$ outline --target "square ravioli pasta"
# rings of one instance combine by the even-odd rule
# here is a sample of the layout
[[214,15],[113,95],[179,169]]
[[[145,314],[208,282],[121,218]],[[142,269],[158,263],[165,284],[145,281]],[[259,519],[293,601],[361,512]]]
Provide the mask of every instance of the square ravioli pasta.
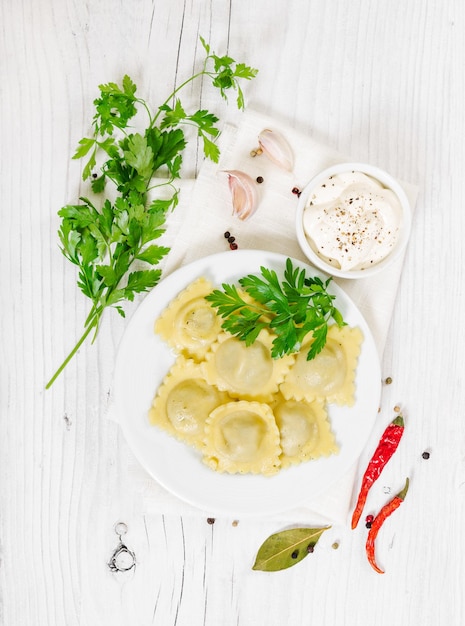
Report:
[[280,466],[280,436],[272,410],[268,404],[241,400],[221,405],[212,411],[206,423],[203,455],[203,459],[206,465],[219,472],[236,473],[243,474],[247,473],[269,475],[277,473]]
[[280,443],[282,450],[280,458],[282,468],[301,463],[324,456],[329,456],[337,453],[339,449],[329,423],[328,416],[324,402],[316,400],[312,402],[289,400],[278,394],[272,408],[280,435]]
[[294,362],[280,387],[280,391],[286,399],[305,400],[309,402],[319,400],[339,405],[352,406],[355,402],[355,375],[363,337],[361,330],[357,327],[331,325],[328,329],[326,344],[321,351],[314,359],[308,360],[307,355],[312,339],[304,343],[297,354]]
[[222,332],[207,354],[205,360],[202,365],[206,380],[220,389],[228,392],[231,396],[247,400],[254,400],[266,402],[270,401],[278,389],[294,360],[294,355],[287,355],[278,359],[273,359],[271,355],[272,335],[263,328],[256,339],[250,346],[227,332]]
[[212,284],[205,277],[200,277],[179,293],[177,297],[173,299],[155,323],[155,331],[171,346],[188,357],[198,361],[202,360],[212,343],[216,340],[221,328],[221,322],[214,309],[204,298],[213,290]]
[[177,438],[197,448],[202,448],[206,420],[213,409],[230,399],[227,394],[208,384],[202,374],[200,366],[192,360],[180,356],[167,374],[158,390],[149,413],[149,420],[152,425],[156,425]]

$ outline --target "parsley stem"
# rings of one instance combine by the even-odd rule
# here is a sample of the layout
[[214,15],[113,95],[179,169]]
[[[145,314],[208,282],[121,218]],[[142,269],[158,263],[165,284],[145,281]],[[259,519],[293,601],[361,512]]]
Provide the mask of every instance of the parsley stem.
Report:
[[49,389],[67,365],[77,352],[86,339],[89,334],[94,327],[98,327],[98,322],[102,311],[95,311],[93,317],[87,319],[89,322],[84,333],[78,341],[73,349],[66,358],[46,385],[45,389]]
[[150,127],[154,125],[162,111],[164,106],[166,106],[174,96],[188,84],[193,81],[197,78],[208,73],[204,69],[189,78],[176,88],[173,91],[158,109],[157,113],[154,116],[151,122]]
[[137,102],[143,106],[146,111],[147,114],[149,119],[149,127],[152,127],[154,121],[152,117],[151,111],[147,103],[144,99],[140,98],[136,98],[136,102]]

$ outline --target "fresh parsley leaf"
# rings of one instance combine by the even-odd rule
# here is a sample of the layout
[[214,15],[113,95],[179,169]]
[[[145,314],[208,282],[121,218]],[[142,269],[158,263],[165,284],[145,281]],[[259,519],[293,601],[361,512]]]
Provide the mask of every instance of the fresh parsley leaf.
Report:
[[133,118],[137,112],[135,92],[135,85],[126,75],[123,79],[123,89],[113,82],[99,86],[100,92],[100,98],[94,99],[94,104],[96,111],[94,118],[94,126],[96,133],[103,136],[108,133],[110,135],[114,132],[115,128],[123,129],[127,127],[129,120]]
[[334,296],[327,291],[331,278],[323,283],[319,277],[307,278],[305,269],[296,268],[288,257],[283,279],[279,278],[276,271],[264,267],[260,267],[260,276],[249,274],[239,279],[239,285],[250,298],[246,299],[235,285],[223,284],[221,290],[215,290],[205,297],[223,319],[222,328],[250,345],[257,337],[262,328],[268,328],[274,336],[271,355],[274,359],[299,351],[307,335],[311,333],[312,339],[306,359],[313,359],[323,348],[327,339],[328,322],[332,319],[339,326],[345,325],[342,315],[333,305]]
[[199,110],[192,115],[187,118],[197,125],[202,133],[207,133],[214,137],[219,136],[219,129],[215,125],[219,120],[216,116],[212,114],[205,110]]
[[203,141],[203,145],[204,155],[211,160],[216,163],[218,163],[219,159],[220,152],[218,146],[204,135],[201,135]]
[[138,259],[154,265],[158,264],[169,252],[169,248],[156,245],[149,246],[139,254],[135,257]]
[[92,191],[97,194],[102,192],[105,188],[106,184],[106,176],[102,175],[95,178],[93,178],[91,182]]
[[155,169],[157,169],[163,165],[167,164],[177,157],[179,153],[183,151],[186,146],[186,143],[183,131],[179,129],[172,130],[161,132],[161,137],[162,143],[159,152],[155,155],[154,164]]
[[160,128],[164,128],[175,127],[182,121],[186,119],[187,115],[181,103],[180,99],[176,99],[174,108],[172,108],[166,104],[161,106],[160,108],[164,113],[164,117],[160,124]]
[[91,153],[89,160],[88,160],[83,169],[82,176],[82,180],[86,180],[91,177],[93,171],[96,165],[96,149],[94,149]]
[[134,168],[143,179],[149,178],[153,170],[153,159],[154,155],[150,145],[148,147],[147,138],[137,133],[128,137],[128,149],[124,153],[127,164]]
[[124,75],[122,82],[123,90],[126,95],[130,97],[132,97],[135,95],[137,88],[135,84],[132,80],[128,75]]
[[125,289],[126,295],[127,298],[131,299],[131,294],[144,292],[154,287],[158,283],[161,276],[161,270],[157,269],[158,270],[150,270],[136,271],[129,274],[127,285]]
[[199,36],[199,38],[204,49],[207,55],[211,54],[210,53],[210,47],[202,36]]
[[75,153],[72,158],[74,159],[78,159],[82,158],[87,155],[91,148],[95,146],[96,142],[95,138],[84,138],[79,141],[78,146]]

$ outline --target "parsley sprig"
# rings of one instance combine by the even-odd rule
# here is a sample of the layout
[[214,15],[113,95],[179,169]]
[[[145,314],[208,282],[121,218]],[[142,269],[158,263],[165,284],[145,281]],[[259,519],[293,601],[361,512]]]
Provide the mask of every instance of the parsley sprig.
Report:
[[[137,87],[129,76],[124,76],[121,85],[111,82],[99,86],[99,97],[94,100],[93,134],[79,141],[73,159],[85,159],[82,175],[84,181],[90,181],[92,193],[104,195],[99,203],[86,197],[79,197],[80,203],[67,205],[60,210],[61,224],[58,232],[62,253],[78,270],[78,288],[93,302],[85,323],[83,335],[46,385],[50,387],[92,332],[95,341],[103,311],[112,306],[124,317],[123,301],[133,301],[136,294],[148,291],[159,282],[162,270],[156,267],[169,251],[167,247],[153,243],[165,233],[166,214],[177,206],[179,192],[174,183],[181,176],[182,156],[187,143],[183,128],[193,126],[202,142],[205,157],[218,163],[219,149],[214,140],[219,136],[218,118],[205,109],[187,113],[177,94],[195,79],[208,78],[226,100],[229,90],[235,91],[237,108],[244,109],[244,97],[239,81],[254,78],[258,71],[227,56],[218,56],[212,52],[209,45],[200,37],[205,55],[202,69],[188,78],[153,112],[147,101],[137,95]],[[148,121],[144,132],[135,132],[131,125],[138,113],[145,113]],[[108,183],[112,186],[111,193],[104,194]]]
[[313,359],[323,348],[326,342],[328,326],[331,317],[338,326],[345,325],[342,314],[334,305],[335,296],[326,291],[332,278],[323,281],[318,277],[307,277],[305,269],[295,268],[291,260],[287,257],[283,280],[280,280],[276,272],[262,266],[260,270],[260,276],[251,274],[243,277],[238,281],[242,291],[234,284],[222,284],[222,290],[217,289],[205,297],[224,320],[221,327],[250,346],[254,342],[262,329],[267,328],[275,335],[272,346],[272,357],[277,358],[296,352],[300,349],[306,336],[311,332],[312,340],[306,359]]

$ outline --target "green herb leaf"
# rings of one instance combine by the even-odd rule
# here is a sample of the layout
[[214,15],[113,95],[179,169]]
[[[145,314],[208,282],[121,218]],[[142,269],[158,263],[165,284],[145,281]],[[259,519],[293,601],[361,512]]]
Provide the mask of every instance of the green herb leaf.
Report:
[[254,301],[245,300],[234,285],[222,284],[223,291],[215,290],[205,297],[223,319],[222,327],[230,333],[250,345],[256,338],[262,328],[267,328],[275,335],[271,354],[274,359],[298,351],[307,335],[311,333],[312,339],[307,355],[307,359],[313,359],[323,348],[326,342],[328,323],[332,318],[340,327],[345,324],[341,314],[333,305],[334,296],[328,293],[327,289],[331,279],[323,283],[319,277],[307,278],[305,269],[294,268],[292,261],[288,257],[284,274],[284,279],[280,279],[275,271],[264,267],[260,268],[260,276],[250,274],[239,279],[240,286]]
[[148,247],[142,252],[135,257],[138,259],[154,265],[158,264],[169,252],[169,248],[155,245],[152,245]]
[[189,120],[196,124],[203,133],[207,133],[215,137],[219,135],[219,129],[214,125],[219,121],[217,117],[205,110],[199,110],[192,115],[188,117]]
[[218,146],[204,135],[201,135],[203,142],[203,148],[205,157],[211,160],[216,163],[218,163],[219,159],[220,152]]
[[93,138],[84,138],[79,141],[79,145],[75,153],[72,158],[77,159],[81,158],[87,155],[91,148],[95,146],[96,140]]
[[161,276],[161,270],[144,270],[140,271],[136,271],[129,274],[127,285],[125,290],[127,298],[132,299],[133,293],[141,293],[147,291],[152,288],[158,283]]
[[83,168],[82,177],[83,180],[86,180],[90,178],[92,174],[92,172],[96,165],[96,150],[94,149],[91,154],[89,159]]
[[331,527],[323,527],[319,528],[296,528],[283,531],[272,535],[266,539],[259,549],[252,569],[271,572],[278,571],[289,568],[303,560],[314,548],[323,533]]
[[166,104],[161,106],[160,108],[164,113],[164,117],[160,125],[160,128],[166,128],[173,127],[177,126],[180,122],[186,119],[187,115],[179,99],[176,99],[174,108],[172,108]]
[[210,51],[210,46],[206,43],[205,39],[201,36],[199,36],[199,38],[204,49],[207,55],[209,55]]
[[153,168],[153,151],[148,145],[147,138],[139,134],[133,134],[128,139],[128,148],[124,153],[127,164],[134,168],[142,178],[150,178]]
[[128,75],[125,75],[122,82],[123,88],[124,93],[128,96],[133,97],[135,94],[137,88],[135,84],[132,80]]
[[[94,101],[95,113],[92,120],[93,136],[81,138],[72,159],[86,158],[82,173],[83,180],[89,180],[93,193],[103,193],[110,182],[114,187],[97,208],[86,198],[80,198],[81,204],[69,204],[59,211],[61,222],[58,233],[62,254],[77,267],[77,286],[92,302],[83,335],[47,384],[49,388],[91,332],[96,336],[103,311],[111,305],[124,317],[124,310],[118,303],[126,300],[133,301],[136,293],[146,292],[157,284],[161,276],[161,269],[132,271],[134,262],[145,262],[154,267],[168,254],[169,248],[151,243],[163,235],[167,212],[178,205],[178,192],[173,183],[181,175],[182,155],[187,143],[181,125],[194,125],[203,143],[205,156],[217,162],[219,157],[219,149],[211,139],[218,137],[217,116],[205,110],[186,112],[177,93],[191,82],[205,76],[210,78],[225,98],[225,89],[240,90],[238,79],[249,79],[257,72],[241,63],[237,63],[229,56],[219,57],[211,53],[209,45],[200,37],[206,56],[202,70],[195,73],[177,87],[153,115],[148,102],[136,96],[137,86],[127,74],[120,84],[109,82],[99,86],[99,95]],[[142,108],[148,119],[147,127],[141,132],[130,132],[130,122]],[[154,193],[164,187],[172,194],[161,193],[154,200],[149,200],[149,192]],[[249,341],[255,333],[247,331]],[[97,156],[100,170],[96,172]]]

